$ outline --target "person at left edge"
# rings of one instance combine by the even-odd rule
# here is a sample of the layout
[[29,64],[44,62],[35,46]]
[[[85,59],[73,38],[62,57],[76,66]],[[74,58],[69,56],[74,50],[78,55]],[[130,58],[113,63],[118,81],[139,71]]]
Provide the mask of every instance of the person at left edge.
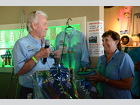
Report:
[[[14,70],[14,72],[18,77],[19,75],[19,83],[21,86],[20,92],[19,94],[19,98],[24,99],[26,99],[28,94],[31,93],[33,93],[33,85],[32,81],[29,77],[33,72],[41,70],[48,70],[53,66],[54,62],[54,58],[56,58],[57,59],[59,59],[60,54],[59,50],[52,52],[54,53],[54,57],[53,59],[49,56],[52,51],[51,48],[44,48],[45,44],[45,40],[44,37],[46,36],[46,32],[48,29],[47,23],[48,24],[47,18],[47,14],[46,14],[42,11],[38,11],[38,10],[30,13],[27,19],[27,25],[28,35],[18,40],[14,46],[13,51]],[[47,56],[47,61],[44,65],[42,62],[43,58],[46,58]]]

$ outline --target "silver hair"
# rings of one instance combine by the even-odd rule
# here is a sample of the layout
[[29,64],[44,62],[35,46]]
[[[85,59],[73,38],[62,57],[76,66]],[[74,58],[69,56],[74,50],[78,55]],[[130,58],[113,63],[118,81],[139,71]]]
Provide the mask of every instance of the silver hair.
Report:
[[38,11],[35,11],[31,12],[27,18],[27,24],[26,22],[27,31],[30,32],[32,31],[31,24],[33,22],[37,24],[39,19],[38,18],[39,13],[40,14],[46,17],[47,18],[48,18],[47,14],[42,11],[36,10]]

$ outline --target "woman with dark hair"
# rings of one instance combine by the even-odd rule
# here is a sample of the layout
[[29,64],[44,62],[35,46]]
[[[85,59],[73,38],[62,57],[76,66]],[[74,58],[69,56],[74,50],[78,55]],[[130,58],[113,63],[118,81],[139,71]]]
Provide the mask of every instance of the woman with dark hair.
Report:
[[132,80],[134,76],[134,65],[132,60],[128,54],[124,52],[121,51],[120,36],[117,32],[110,30],[109,30],[102,35],[103,40],[103,44],[105,53],[104,55],[100,56],[97,62],[96,75],[92,76],[87,76],[87,79],[90,81],[96,82],[97,84],[97,89],[102,97],[105,99],[131,99],[132,97],[130,91],[131,86],[132,84]]

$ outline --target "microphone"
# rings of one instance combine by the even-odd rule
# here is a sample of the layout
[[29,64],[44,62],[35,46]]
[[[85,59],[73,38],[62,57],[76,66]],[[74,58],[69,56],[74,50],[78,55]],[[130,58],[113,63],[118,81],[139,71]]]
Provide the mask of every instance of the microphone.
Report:
[[[49,48],[50,44],[49,40],[45,40],[45,47],[43,48]],[[47,58],[43,58],[43,62],[41,63],[45,64],[47,60]]]

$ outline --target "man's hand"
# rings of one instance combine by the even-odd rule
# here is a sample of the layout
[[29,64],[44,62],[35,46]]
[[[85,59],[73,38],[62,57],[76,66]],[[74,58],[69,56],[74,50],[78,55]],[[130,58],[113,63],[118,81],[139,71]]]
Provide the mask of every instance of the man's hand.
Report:
[[39,52],[35,55],[36,59],[38,60],[42,58],[46,58],[51,55],[49,54],[53,51],[49,48],[46,48],[42,47]]
[[60,58],[60,52],[61,51],[57,50],[53,52],[54,54],[54,58]]

